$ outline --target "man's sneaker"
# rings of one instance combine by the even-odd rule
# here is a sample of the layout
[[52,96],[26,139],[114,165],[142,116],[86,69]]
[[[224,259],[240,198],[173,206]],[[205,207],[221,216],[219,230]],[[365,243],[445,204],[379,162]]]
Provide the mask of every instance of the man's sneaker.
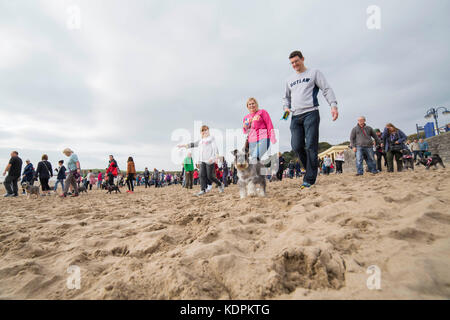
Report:
[[212,189],[212,185],[207,185],[207,188],[205,192],[206,192],[206,193],[211,191]]
[[355,176],[362,176],[364,175],[360,173],[356,173],[358,174],[355,174]]
[[304,189],[312,187],[310,186],[312,185],[306,182],[303,182],[303,183],[300,187],[300,189]]
[[219,192],[222,193],[224,192],[224,187],[222,183],[219,187]]
[[202,195],[206,193],[204,190],[202,190],[194,195],[198,196]]
[[14,195],[12,194],[7,193],[3,195],[5,196],[3,197],[10,197]]
[[70,196],[72,197],[77,197],[80,195],[77,193],[75,193]]

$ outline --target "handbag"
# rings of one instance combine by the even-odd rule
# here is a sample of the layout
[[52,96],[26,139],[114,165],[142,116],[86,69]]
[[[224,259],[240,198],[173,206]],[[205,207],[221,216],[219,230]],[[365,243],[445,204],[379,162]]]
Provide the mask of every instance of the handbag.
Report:
[[399,151],[403,150],[403,146],[401,144],[397,144],[394,143],[390,144],[390,148],[389,146],[390,151],[397,152],[395,151],[401,152]]

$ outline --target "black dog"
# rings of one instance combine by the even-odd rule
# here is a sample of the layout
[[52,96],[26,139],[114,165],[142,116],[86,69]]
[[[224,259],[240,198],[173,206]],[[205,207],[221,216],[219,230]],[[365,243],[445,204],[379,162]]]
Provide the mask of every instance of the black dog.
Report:
[[115,191],[117,195],[117,192],[121,193],[121,192],[118,186],[116,185],[108,185],[107,187],[108,191],[106,192],[111,194],[113,190],[114,191]]
[[407,149],[404,149],[400,152],[402,152],[403,156],[402,155],[403,167],[405,169],[409,169],[410,167],[413,171],[414,169],[414,161],[412,153]]
[[425,159],[423,158],[417,160],[419,161],[415,164],[417,165],[421,164],[425,166],[427,170],[433,165],[437,170],[437,164],[440,164],[444,169],[445,167],[442,160],[438,154],[435,154],[430,157]]
[[85,186],[83,185],[82,185],[78,187],[78,192],[80,193],[84,192],[87,193],[87,190]]

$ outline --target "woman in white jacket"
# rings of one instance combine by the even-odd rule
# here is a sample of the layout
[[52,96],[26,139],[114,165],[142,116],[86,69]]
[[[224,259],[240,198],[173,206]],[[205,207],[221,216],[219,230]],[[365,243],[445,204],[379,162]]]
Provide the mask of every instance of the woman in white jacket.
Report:
[[202,138],[196,142],[191,143],[182,145],[178,145],[179,148],[190,148],[199,147],[199,155],[200,177],[201,191],[196,195],[201,195],[207,192],[207,179],[217,184],[219,188],[219,192],[223,192],[224,188],[221,182],[216,178],[214,164],[218,160],[219,154],[218,149],[214,137],[210,136],[209,131],[209,127],[204,124],[201,128],[201,132]]

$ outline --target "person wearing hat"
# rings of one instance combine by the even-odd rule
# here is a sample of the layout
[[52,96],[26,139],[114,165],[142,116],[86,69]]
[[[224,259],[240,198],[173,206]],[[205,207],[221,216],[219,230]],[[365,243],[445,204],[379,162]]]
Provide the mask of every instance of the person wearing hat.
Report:
[[[26,165],[23,171],[22,176],[22,183],[28,182],[31,185],[35,184],[34,183],[34,169],[32,164],[28,158],[26,161]],[[22,194],[26,194],[25,190],[24,188]]]
[[68,192],[69,186],[72,186],[73,192],[72,198],[78,196],[78,189],[77,180],[80,176],[81,169],[80,168],[80,164],[79,160],[77,156],[70,148],[67,148],[63,150],[63,154],[70,158],[69,159],[67,163],[67,168],[69,172],[66,179],[66,183],[64,187],[64,191],[61,197],[66,197]]

